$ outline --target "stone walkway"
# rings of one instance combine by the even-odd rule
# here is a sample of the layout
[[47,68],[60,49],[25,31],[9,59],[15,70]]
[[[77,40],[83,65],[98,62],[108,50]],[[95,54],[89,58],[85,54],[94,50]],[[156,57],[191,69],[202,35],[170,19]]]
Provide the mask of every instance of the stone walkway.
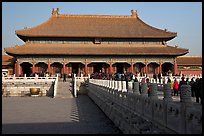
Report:
[[116,134],[121,133],[107,117],[92,101],[87,95],[79,95],[79,98],[60,98],[38,97],[2,97],[2,134]]

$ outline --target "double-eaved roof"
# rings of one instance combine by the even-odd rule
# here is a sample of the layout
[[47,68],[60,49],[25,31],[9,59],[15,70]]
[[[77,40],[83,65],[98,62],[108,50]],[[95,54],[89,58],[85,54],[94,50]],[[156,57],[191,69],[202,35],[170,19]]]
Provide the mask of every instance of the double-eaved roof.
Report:
[[[16,34],[20,38],[25,41],[29,39],[36,38],[46,38],[50,39],[55,38],[75,38],[73,37],[82,38],[114,38],[121,39],[125,38],[130,39],[148,39],[159,39],[163,41],[167,41],[177,36],[177,33],[171,32],[153,27],[145,23],[139,18],[137,14],[133,14],[130,16],[123,16],[101,15],[84,15],[62,14],[54,13],[48,20],[41,24],[34,27],[20,30],[16,30]],[[21,46],[17,46],[9,48],[5,48],[5,53],[12,55],[64,55],[172,55],[176,56],[183,55],[188,53],[188,49],[180,48],[172,46],[155,44],[151,45],[141,44],[130,44],[126,43],[122,44],[107,44],[103,43],[99,44],[90,43],[86,44],[58,43],[60,44],[54,43],[49,44],[41,43],[35,43],[27,42]]]
[[103,45],[97,44],[31,44],[27,43],[21,46],[17,46],[14,48],[6,48],[6,52],[9,52],[10,54],[29,55],[31,54],[36,55],[175,55],[173,56],[182,55],[188,53],[188,50],[180,48],[172,47],[173,46],[159,45],[147,45],[149,46],[141,45],[136,45],[126,44],[128,45],[122,44],[101,44]]
[[158,38],[171,39],[178,35],[177,34],[177,33],[172,32],[168,32],[164,30],[158,29],[149,25],[145,23],[137,16],[122,16],[100,15],[83,15],[63,14],[60,14],[56,15],[52,15],[48,20],[41,24],[37,26],[30,28],[20,30],[16,30],[16,34],[19,36],[32,37],[92,37],[115,38]]

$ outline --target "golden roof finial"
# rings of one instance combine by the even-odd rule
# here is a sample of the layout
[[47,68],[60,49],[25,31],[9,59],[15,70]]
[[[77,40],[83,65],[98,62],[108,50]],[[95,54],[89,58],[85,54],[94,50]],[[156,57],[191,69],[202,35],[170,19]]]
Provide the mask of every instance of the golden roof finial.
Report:
[[60,14],[57,12],[59,12],[59,8],[56,9],[56,11],[53,7],[52,10],[52,15],[58,16],[56,15]]
[[136,10],[131,10],[132,15],[130,16],[134,17],[138,17],[138,11]]

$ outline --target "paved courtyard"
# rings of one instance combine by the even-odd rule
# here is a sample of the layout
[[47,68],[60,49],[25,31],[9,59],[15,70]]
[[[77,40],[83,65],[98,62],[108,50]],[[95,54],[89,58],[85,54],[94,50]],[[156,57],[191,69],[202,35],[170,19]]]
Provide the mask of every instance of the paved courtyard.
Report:
[[79,98],[60,98],[38,97],[2,97],[2,133],[5,134],[116,134],[121,133],[114,125],[105,115],[92,101],[87,95],[79,95]]

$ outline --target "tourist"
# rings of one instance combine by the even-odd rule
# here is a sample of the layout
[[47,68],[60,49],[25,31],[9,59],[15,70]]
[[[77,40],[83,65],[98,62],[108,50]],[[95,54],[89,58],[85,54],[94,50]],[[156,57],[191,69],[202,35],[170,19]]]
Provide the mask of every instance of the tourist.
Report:
[[153,75],[153,77],[157,83],[157,76],[155,72]]
[[161,83],[161,73],[158,74],[159,83]]
[[177,95],[178,97],[178,92],[179,84],[176,78],[175,79],[173,83],[174,96]]
[[180,81],[178,90],[181,95],[181,86],[183,85],[187,85],[187,83],[184,79],[184,76],[182,76],[181,81]]
[[146,79],[147,87],[148,97],[150,94],[150,82],[149,78]]
[[192,80],[189,82],[189,84],[191,87],[191,96],[194,97],[195,97],[196,85],[195,80],[194,82],[194,77],[190,79]]
[[64,72],[63,77],[63,82],[66,82],[66,74]]
[[200,101],[201,98],[201,105],[202,103],[202,78],[199,79],[198,77],[196,80],[196,87],[195,91],[196,101],[198,104]]
[[171,79],[168,77],[167,83],[170,83],[171,85]]

